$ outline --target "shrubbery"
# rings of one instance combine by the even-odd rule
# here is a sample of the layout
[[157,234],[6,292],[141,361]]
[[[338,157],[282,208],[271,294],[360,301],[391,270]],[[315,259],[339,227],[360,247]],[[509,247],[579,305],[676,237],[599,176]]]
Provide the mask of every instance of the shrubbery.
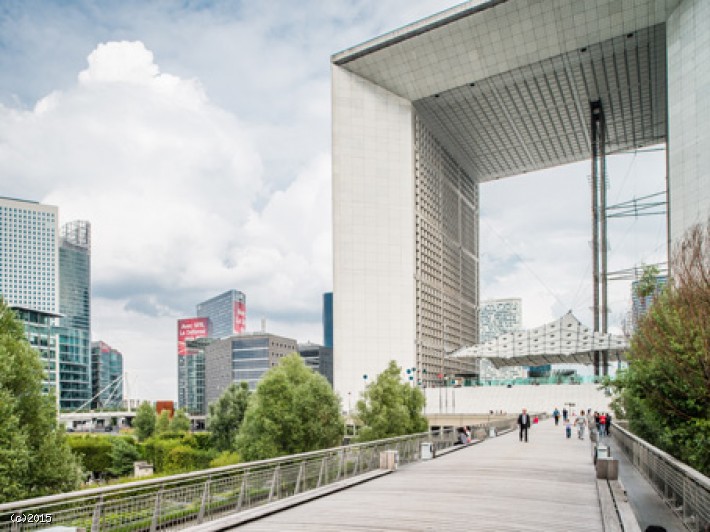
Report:
[[93,473],[96,476],[102,476],[108,472],[112,465],[112,441],[113,437],[109,436],[95,435],[73,435],[67,438],[69,445],[72,451],[79,456],[82,465],[85,471]]

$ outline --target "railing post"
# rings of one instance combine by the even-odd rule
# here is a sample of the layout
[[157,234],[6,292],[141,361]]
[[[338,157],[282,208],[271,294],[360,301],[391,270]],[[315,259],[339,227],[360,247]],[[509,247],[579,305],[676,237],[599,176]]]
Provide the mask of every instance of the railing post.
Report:
[[164,485],[161,485],[159,490],[156,494],[155,506],[150,529],[150,532],[155,532],[159,524],[160,515],[161,511],[161,501],[164,488]]
[[272,478],[272,483],[269,495],[268,502],[272,502],[274,494],[276,493],[278,498],[277,488],[277,484],[278,484],[280,480],[279,476],[280,469],[280,465],[276,465]]
[[340,455],[338,467],[338,470],[335,481],[339,481],[341,477],[342,470],[344,463],[344,456],[345,452],[343,448],[339,452]]
[[249,470],[246,470],[243,474],[241,487],[240,490],[239,497],[236,510],[241,512],[245,497],[248,486],[248,482]]
[[327,456],[324,456],[321,462],[321,466],[318,478],[318,480],[316,488],[322,487],[321,486],[324,474],[326,467]]
[[294,491],[294,495],[300,493],[301,486],[301,482],[303,481],[305,474],[305,461],[302,461],[300,465],[298,473]]
[[202,497],[200,510],[198,516],[197,522],[202,524],[205,514],[207,505],[209,504],[211,478],[208,478],[205,483]]
[[100,529],[100,521],[103,507],[104,497],[102,494],[97,501],[95,505],[93,513],[92,518],[91,532],[98,532]]

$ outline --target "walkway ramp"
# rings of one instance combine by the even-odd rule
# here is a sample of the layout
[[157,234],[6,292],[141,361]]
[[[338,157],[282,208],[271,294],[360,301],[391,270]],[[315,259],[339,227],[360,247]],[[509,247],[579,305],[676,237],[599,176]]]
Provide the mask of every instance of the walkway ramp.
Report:
[[517,433],[509,433],[431,460],[406,466],[392,474],[241,526],[239,530],[256,531],[287,530],[291,531],[396,530],[448,531],[455,530],[510,531],[602,531],[603,527],[598,498],[589,440],[566,439],[562,425],[556,427],[552,419],[531,427],[529,443],[519,442]]

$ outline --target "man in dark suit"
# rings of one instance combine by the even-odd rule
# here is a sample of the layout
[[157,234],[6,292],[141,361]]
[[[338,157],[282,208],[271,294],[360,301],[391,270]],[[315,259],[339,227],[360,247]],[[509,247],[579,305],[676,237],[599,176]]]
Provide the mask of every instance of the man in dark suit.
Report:
[[527,413],[527,411],[524,407],[521,414],[518,417],[517,423],[520,428],[520,441],[522,442],[524,436],[525,442],[528,442],[528,430],[531,424],[530,417]]

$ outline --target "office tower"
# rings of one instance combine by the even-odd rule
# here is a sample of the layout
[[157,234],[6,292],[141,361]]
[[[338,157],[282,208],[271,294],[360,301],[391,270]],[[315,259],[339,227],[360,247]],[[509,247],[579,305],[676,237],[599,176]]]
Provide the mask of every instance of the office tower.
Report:
[[38,351],[46,371],[44,391],[55,393],[59,405],[59,354],[57,333],[54,328],[59,314],[59,267],[57,250],[58,246],[58,207],[31,201],[0,197],[0,294],[8,305],[15,310],[19,318],[23,322],[29,343]]
[[216,339],[242,333],[246,330],[246,296],[242,292],[232,289],[196,305],[197,317],[178,320],[178,406],[195,415],[206,415],[208,405],[205,401],[205,353],[203,347],[209,343],[197,343],[195,347],[188,347],[188,343],[201,339]]
[[59,309],[59,266],[57,253],[58,245],[58,210],[56,206],[44,205],[31,201],[6,198],[0,198],[0,293],[9,306],[30,309],[40,312],[57,313]]
[[503,334],[513,332],[522,329],[522,300],[518,298],[490,300],[481,302],[480,309],[480,335],[479,344],[493,339]]
[[331,386],[333,385],[333,350],[332,348],[311,343],[306,343],[302,344],[298,344],[298,352],[303,359],[307,367],[322,375],[327,379]]
[[59,311],[62,316],[56,329],[59,348],[60,405],[62,409],[89,408],[92,395],[91,355],[91,227],[88,221],[74,221],[61,226],[59,253]]
[[220,338],[245,332],[246,328],[246,298],[245,294],[239,291],[232,289],[210,299],[198,304],[196,310],[197,317],[204,317],[209,319],[208,330],[208,337],[213,338]]
[[269,369],[277,364],[282,357],[298,351],[296,340],[265,333],[254,333],[237,335],[216,340],[205,347],[205,397],[207,405],[214,402],[232,382],[247,382],[251,391],[255,389],[258,382]]
[[323,329],[323,343],[324,347],[333,348],[333,292],[323,293],[323,313],[322,317]]
[[204,399],[205,387],[204,358],[204,350],[187,346],[188,342],[199,339],[206,339],[208,330],[208,318],[188,318],[178,320],[178,407],[193,415],[205,415],[207,406]]
[[[522,300],[518,298],[491,300],[481,302],[479,314],[480,331],[479,338],[479,343],[484,343],[504,334],[517,331],[522,329]],[[525,377],[526,371],[522,366],[513,366],[496,369],[490,361],[483,358],[480,362],[480,381],[508,380]]]
[[91,342],[92,381],[93,395],[92,408],[115,409],[121,408],[123,401],[123,355],[117,350],[102,341]]
[[639,281],[633,281],[631,285],[631,299],[632,297],[631,321],[632,331],[636,330],[641,319],[648,311],[654,300],[659,294],[667,283],[668,279],[666,275],[658,275],[655,280],[655,286],[652,294],[650,294],[644,297],[639,296],[638,292]]

